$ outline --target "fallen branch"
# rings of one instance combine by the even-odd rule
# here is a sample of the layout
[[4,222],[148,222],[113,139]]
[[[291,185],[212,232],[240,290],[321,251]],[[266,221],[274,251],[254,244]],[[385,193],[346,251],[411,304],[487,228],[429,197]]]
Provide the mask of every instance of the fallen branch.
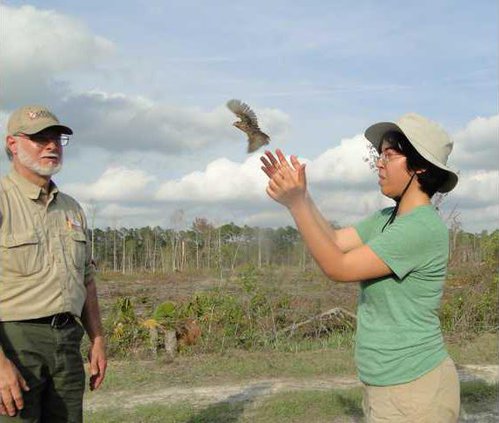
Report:
[[310,324],[316,322],[327,321],[334,320],[335,322],[353,329],[356,321],[356,316],[352,313],[340,307],[335,307],[320,314],[306,320],[298,323],[294,323],[287,327],[280,330],[278,334],[294,333],[299,328]]

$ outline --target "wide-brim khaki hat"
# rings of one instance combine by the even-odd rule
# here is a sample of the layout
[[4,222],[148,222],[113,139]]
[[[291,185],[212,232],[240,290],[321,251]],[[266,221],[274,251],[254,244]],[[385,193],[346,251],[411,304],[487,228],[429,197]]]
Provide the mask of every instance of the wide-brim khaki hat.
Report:
[[365,133],[365,137],[371,142],[379,153],[384,135],[388,132],[393,131],[402,133],[409,141],[421,156],[437,167],[448,172],[449,176],[445,183],[437,190],[443,193],[451,191],[456,185],[458,181],[458,177],[457,173],[447,166],[448,157],[453,147],[453,143],[448,134],[436,123],[416,113],[407,113],[395,122],[380,122],[368,127]]
[[61,124],[57,117],[49,110],[46,107],[38,105],[28,105],[15,110],[10,117],[7,126],[7,131],[8,135],[25,134],[32,135],[50,127],[56,127],[64,134],[73,134],[72,129],[67,126]]

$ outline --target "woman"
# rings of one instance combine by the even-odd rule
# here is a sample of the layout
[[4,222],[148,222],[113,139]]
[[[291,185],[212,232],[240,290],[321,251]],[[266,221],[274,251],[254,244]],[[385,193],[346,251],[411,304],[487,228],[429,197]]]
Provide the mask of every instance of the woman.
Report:
[[305,166],[292,155],[290,165],[280,150],[276,150],[277,158],[270,152],[261,158],[264,165],[262,169],[270,178],[267,190],[269,196],[289,209],[303,238],[316,262],[330,279],[340,282],[362,281],[359,298],[355,356],[359,377],[364,385],[363,409],[368,422],[456,422],[459,414],[459,382],[455,366],[444,346],[438,314],[445,279],[448,257],[448,230],[431,203],[431,197],[437,192],[449,192],[457,183],[457,175],[445,165],[453,144],[447,134],[435,123],[415,113],[403,115],[396,123],[386,122],[377,123],[366,130],[365,135],[379,153],[376,164],[381,192],[396,202],[396,206],[379,211],[352,227],[334,230],[320,213],[307,193]]

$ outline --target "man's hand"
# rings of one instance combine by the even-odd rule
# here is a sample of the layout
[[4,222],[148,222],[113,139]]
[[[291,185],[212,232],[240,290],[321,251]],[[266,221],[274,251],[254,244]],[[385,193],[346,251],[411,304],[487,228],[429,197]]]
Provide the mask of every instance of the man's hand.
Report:
[[26,382],[14,364],[0,352],[0,415],[4,415],[15,416],[19,410],[22,410],[24,406],[22,391],[29,391],[29,388]]
[[89,350],[88,357],[90,368],[90,389],[95,390],[99,388],[102,383],[104,379],[107,366],[107,362],[105,342],[103,336],[97,336],[92,342],[91,346]]
[[100,312],[98,303],[96,285],[93,278],[88,281],[86,286],[87,292],[87,297],[82,312],[81,320],[91,342],[91,346],[88,353],[88,358],[90,366],[90,389],[94,390],[99,388],[104,379],[107,365],[106,349],[105,340],[103,333],[100,316]]

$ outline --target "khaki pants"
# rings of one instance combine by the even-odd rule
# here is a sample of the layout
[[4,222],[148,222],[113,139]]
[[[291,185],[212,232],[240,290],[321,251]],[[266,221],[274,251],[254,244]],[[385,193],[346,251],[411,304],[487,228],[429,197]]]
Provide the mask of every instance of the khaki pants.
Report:
[[460,395],[458,375],[453,361],[448,357],[439,366],[416,380],[403,384],[387,386],[380,386],[364,385],[364,396],[363,405],[364,413],[367,423],[454,423],[458,420],[460,405]]
[[33,423],[82,423],[82,403],[85,381],[85,377],[82,357],[80,351],[80,343],[84,332],[82,326],[75,322],[59,329],[53,328],[48,324],[20,322],[0,322],[0,341],[5,354],[17,367],[31,389],[27,392],[23,392],[24,408],[16,417],[0,416],[0,423],[12,423],[16,422]]

